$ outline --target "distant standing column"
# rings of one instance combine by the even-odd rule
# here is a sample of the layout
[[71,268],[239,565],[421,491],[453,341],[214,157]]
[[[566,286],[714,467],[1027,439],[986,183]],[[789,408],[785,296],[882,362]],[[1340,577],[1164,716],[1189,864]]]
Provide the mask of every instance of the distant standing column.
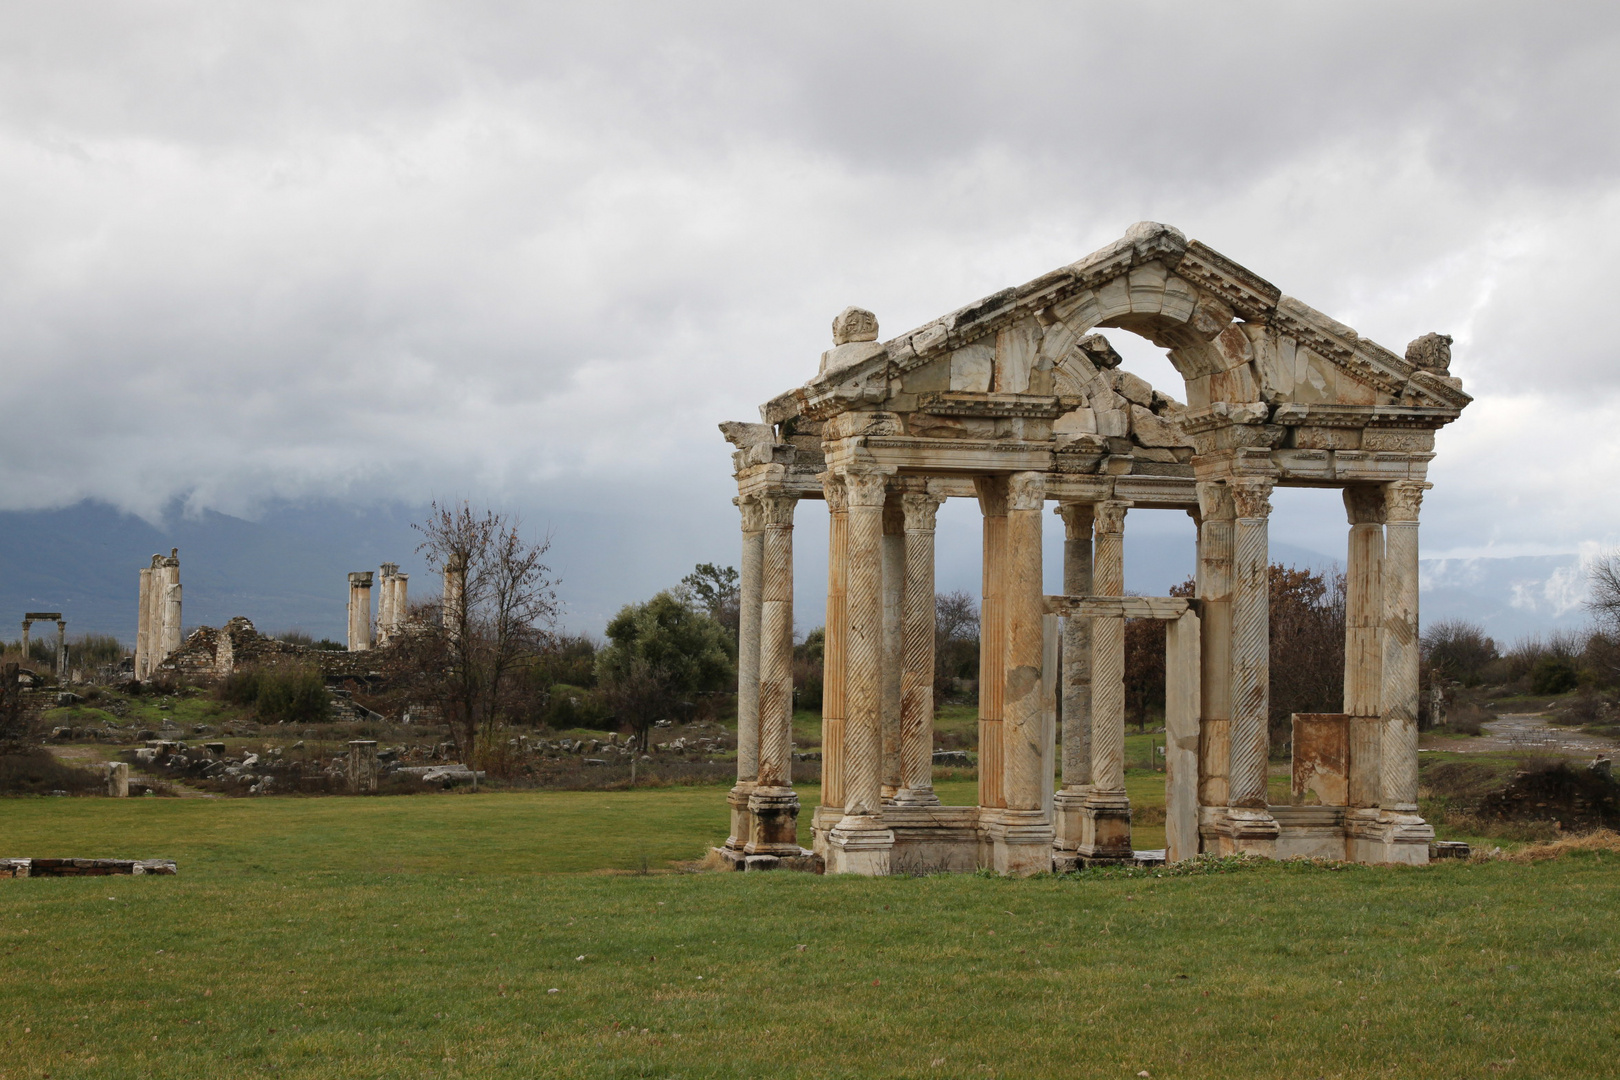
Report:
[[1269,757],[1269,579],[1268,524],[1273,483],[1269,478],[1243,477],[1228,481],[1234,504],[1234,586],[1232,606],[1231,693],[1228,824],[1231,840],[1238,852],[1272,856],[1279,827],[1269,813],[1266,770]]
[[[1090,739],[1091,713],[1091,620],[1073,616],[1063,619],[1061,648],[1062,788],[1055,797],[1054,848],[1060,852],[1061,869],[1071,869],[1081,835],[1084,800],[1091,786]],[[1088,503],[1064,503],[1055,508],[1065,525],[1064,564],[1064,595],[1077,596],[1093,595],[1093,547],[1094,507]]]
[[[1112,616],[1092,619],[1091,637],[1091,784],[1082,818],[1082,833],[1077,851],[1083,858],[1109,860],[1131,857],[1130,803],[1124,785],[1124,618]],[[1095,535],[1094,596],[1122,596],[1124,592],[1123,553],[1123,528],[1130,501],[1110,500],[1094,504]]]
[[348,575],[349,585],[348,629],[348,651],[366,651],[372,647],[371,630],[371,588],[373,580],[373,571],[352,572]]
[[31,638],[31,629],[32,621],[28,619],[24,619],[21,624],[21,647],[24,661],[27,662]]
[[739,589],[739,638],[737,720],[737,771],[735,784],[728,797],[732,819],[732,830],[725,847],[740,854],[751,838],[752,818],[748,808],[748,800],[756,785],[759,771],[759,720],[761,601],[764,533],[763,511],[756,496],[745,496],[737,500],[741,515],[742,541]]
[[150,678],[164,655],[163,635],[164,631],[164,613],[168,580],[165,558],[160,554],[154,554],[151,559],[150,586],[148,594],[148,617],[149,637],[143,678]]
[[935,528],[937,511],[944,498],[927,491],[906,493],[903,497],[905,536],[905,576],[902,619],[903,667],[901,697],[901,732],[902,786],[894,801],[901,805],[939,805],[939,799],[932,787],[932,770],[936,612],[935,573]]
[[392,632],[394,624],[393,608],[394,598],[394,582],[399,565],[391,563],[383,563],[380,567],[378,600],[377,607],[377,643],[380,645],[387,642]]
[[447,635],[453,640],[459,636],[465,613],[464,609],[467,569],[465,561],[460,555],[451,555],[446,561],[443,572],[442,624]]
[[57,620],[56,673],[59,684],[67,681],[67,650],[65,642],[65,621]]
[[154,660],[154,667],[178,649],[182,642],[182,597],[178,548],[173,548],[170,555],[162,560],[164,587],[162,594],[161,623],[161,646]]
[[137,680],[145,679],[147,659],[150,647],[150,593],[152,581],[152,571],[148,566],[139,570],[139,592],[133,676]]
[[799,801],[791,782],[791,751],[793,704],[793,565],[792,532],[797,496],[773,493],[759,498],[764,528],[762,552],[758,711],[759,715],[759,768],[756,785],[749,797],[748,808],[753,821],[750,840],[744,851],[748,857],[798,855],[797,824]]
[[394,580],[394,594],[391,606],[391,616],[392,620],[391,633],[396,634],[403,630],[408,616],[408,574],[396,573]]

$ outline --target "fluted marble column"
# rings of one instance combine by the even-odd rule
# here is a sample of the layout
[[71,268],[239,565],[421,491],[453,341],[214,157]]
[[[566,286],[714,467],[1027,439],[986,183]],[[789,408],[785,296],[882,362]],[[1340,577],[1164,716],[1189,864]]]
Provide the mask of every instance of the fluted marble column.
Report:
[[1042,571],[1042,517],[1045,475],[1037,472],[1013,473],[1007,483],[1003,606],[1005,634],[1002,739],[1004,808],[990,813],[983,825],[992,842],[993,868],[999,872],[1019,875],[1050,871],[1053,866],[1053,829],[1046,813],[1046,752],[1045,697],[1042,684],[1044,660],[1044,593]]
[[848,488],[847,620],[845,687],[846,717],[844,745],[844,814],[828,836],[827,871],[887,875],[895,836],[883,821],[881,796],[882,739],[881,726],[882,688],[882,578],[881,555],[887,476],[876,472],[846,473]]
[[1235,850],[1266,855],[1274,854],[1278,826],[1268,813],[1267,770],[1269,755],[1269,589],[1268,528],[1272,482],[1269,478],[1243,477],[1228,481],[1234,504],[1234,585],[1232,607],[1230,756],[1229,769],[1228,828]]
[[[1091,710],[1091,620],[1072,616],[1063,620],[1060,699],[1062,724],[1061,789],[1055,797],[1054,848],[1065,856],[1074,854],[1080,842],[1084,801],[1091,785],[1090,742]],[[1094,509],[1091,503],[1064,503],[1055,508],[1065,525],[1064,562],[1064,594],[1074,596],[1093,595],[1093,547]]]
[[730,851],[741,852],[751,837],[753,820],[748,808],[748,798],[755,788],[759,771],[759,699],[761,610],[764,528],[762,507],[755,496],[744,496],[737,500],[741,516],[742,543],[740,561],[739,600],[739,635],[737,713],[737,779],[728,797],[732,820],[731,831],[725,846]]
[[822,763],[822,807],[841,810],[844,805],[844,775],[846,711],[846,694],[848,531],[848,487],[842,475],[824,474],[822,479],[829,517],[829,559],[827,606],[824,636]]
[[1379,805],[1381,787],[1383,628],[1384,491],[1377,485],[1354,485],[1342,491],[1350,526],[1347,553],[1346,592],[1346,637],[1343,710],[1348,716],[1350,756],[1348,779],[1348,802],[1351,807],[1370,812]]
[[159,622],[161,627],[160,646],[154,660],[154,667],[178,649],[182,642],[182,595],[178,549],[174,548],[168,557],[162,558],[162,568],[164,587],[159,598],[161,602]]
[[932,768],[936,615],[935,568],[935,528],[937,511],[945,498],[927,491],[906,493],[902,500],[905,535],[905,577],[902,619],[903,666],[901,696],[901,738],[902,786],[894,799],[899,806],[939,805],[939,800],[932,787]]
[[1203,851],[1219,848],[1220,830],[1224,825],[1230,795],[1229,781],[1231,694],[1231,657],[1234,508],[1230,491],[1223,482],[1199,481],[1196,488],[1199,502],[1196,586],[1201,603],[1201,663],[1199,765],[1198,795]]
[[1418,764],[1419,644],[1419,563],[1418,518],[1425,482],[1403,481],[1386,486],[1385,555],[1383,565],[1383,643],[1382,698],[1383,736],[1381,807],[1400,814],[1417,813]]
[[151,606],[152,570],[148,567],[142,567],[139,572],[139,593],[137,619],[137,628],[133,672],[135,680],[144,680],[146,676],[146,667],[151,646]]
[[1003,737],[1006,630],[1004,608],[1007,530],[1007,483],[1005,477],[979,477],[974,481],[983,519],[982,592],[980,615],[980,657],[978,687],[979,737],[979,806],[984,807],[1005,807]]
[[882,568],[882,695],[881,722],[883,747],[881,795],[885,802],[893,802],[902,785],[902,706],[904,655],[903,630],[903,600],[906,577],[906,546],[905,521],[901,491],[892,487],[887,495],[884,512],[881,558]]
[[374,572],[349,572],[348,633],[348,651],[366,651],[372,647],[371,628],[371,600],[370,596]]
[[[1091,782],[1082,816],[1078,854],[1087,859],[1128,859],[1132,854],[1129,801],[1124,784],[1124,619],[1113,616],[1093,619],[1091,634]],[[1120,596],[1124,595],[1123,530],[1130,501],[1110,500],[1095,504],[1094,595]]]
[[791,785],[793,621],[793,579],[792,528],[797,496],[770,493],[759,498],[763,526],[758,702],[759,724],[759,766],[756,785],[749,797],[748,810],[753,820],[750,839],[745,849],[747,856],[798,855],[797,830],[798,798]]

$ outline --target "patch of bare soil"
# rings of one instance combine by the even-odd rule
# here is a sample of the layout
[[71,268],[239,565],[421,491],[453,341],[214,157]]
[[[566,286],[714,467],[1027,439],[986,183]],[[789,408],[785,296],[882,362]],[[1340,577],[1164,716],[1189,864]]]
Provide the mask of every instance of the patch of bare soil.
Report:
[[1445,750],[1469,753],[1497,752],[1551,754],[1569,757],[1591,757],[1610,754],[1620,745],[1617,740],[1552,725],[1541,715],[1517,713],[1503,715],[1482,725],[1485,734],[1454,745],[1448,742]]

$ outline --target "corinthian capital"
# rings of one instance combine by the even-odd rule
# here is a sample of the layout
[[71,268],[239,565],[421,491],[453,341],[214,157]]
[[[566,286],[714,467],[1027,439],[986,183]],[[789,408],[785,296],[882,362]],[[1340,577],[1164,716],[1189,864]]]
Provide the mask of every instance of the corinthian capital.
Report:
[[1272,479],[1245,477],[1228,480],[1227,485],[1231,491],[1236,518],[1244,519],[1267,518],[1272,510],[1269,497],[1274,485]]
[[930,492],[909,492],[901,496],[904,516],[904,527],[906,531],[935,531],[936,517],[939,506],[945,501],[943,497]]
[[843,473],[847,489],[847,498],[849,507],[883,507],[887,497],[888,476],[880,472]]
[[741,525],[743,533],[756,533],[762,531],[765,526],[763,512],[758,497],[751,495],[740,497],[736,501],[741,514]]
[[1419,481],[1399,481],[1385,485],[1384,491],[1387,521],[1414,523],[1419,520],[1419,511],[1424,491],[1432,485]]
[[822,484],[824,495],[829,513],[835,514],[847,511],[848,503],[848,489],[842,475],[830,472],[819,474],[818,478]]
[[1230,521],[1235,515],[1232,494],[1225,483],[1214,481],[1198,481],[1196,485],[1196,493],[1199,505],[1200,516],[1205,521]]
[[1068,502],[1059,504],[1054,511],[1064,521],[1067,540],[1086,540],[1091,538],[1094,524],[1094,503]]
[[1128,500],[1106,500],[1094,504],[1095,516],[1095,530],[1097,535],[1122,535],[1127,510],[1134,504]]
[[1345,488],[1342,493],[1348,521],[1352,525],[1384,523],[1386,511],[1384,490],[1378,485],[1353,485]]
[[1037,472],[1021,472],[1010,475],[1008,482],[1008,510],[1039,511],[1044,504],[1045,494],[1044,474]]
[[798,496],[783,494],[761,495],[758,500],[763,527],[792,528],[794,512],[798,500]]

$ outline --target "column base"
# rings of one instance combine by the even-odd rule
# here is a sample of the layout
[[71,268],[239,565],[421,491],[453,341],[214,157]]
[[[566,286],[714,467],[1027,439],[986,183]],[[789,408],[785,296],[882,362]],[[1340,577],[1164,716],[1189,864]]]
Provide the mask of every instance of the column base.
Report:
[[753,820],[750,838],[743,850],[745,855],[798,856],[801,851],[797,841],[797,818],[800,807],[798,796],[791,787],[760,787],[755,788],[748,799],[748,811]]
[[1346,821],[1346,841],[1347,857],[1353,862],[1413,865],[1427,865],[1429,861],[1429,844],[1434,840],[1434,831],[1431,825],[1415,812],[1367,808],[1352,811]]
[[827,847],[831,831],[844,816],[843,808],[818,804],[813,810],[812,819],[812,850],[823,858],[827,857]]
[[1054,794],[1054,857],[1058,859],[1068,857],[1071,861],[1080,844],[1083,830],[1082,819],[1085,801],[1091,790],[1090,785],[1072,785]]
[[1128,796],[1122,791],[1101,791],[1093,789],[1089,792],[1079,814],[1080,836],[1075,853],[1089,865],[1095,865],[1101,862],[1130,860],[1134,858],[1131,834],[1131,814]]
[[723,846],[723,850],[741,852],[752,836],[753,819],[748,807],[749,798],[757,786],[755,782],[747,781],[738,781],[728,793],[727,800],[731,817],[730,834]]
[[1268,809],[1252,807],[1229,807],[1226,816],[1226,830],[1231,843],[1230,853],[1276,858],[1276,843],[1281,830]]
[[893,802],[895,806],[936,806],[941,804],[937,795],[931,787],[914,788],[906,787],[899,790],[895,795]]
[[1042,810],[987,809],[981,820],[981,850],[984,862],[997,873],[1013,876],[1026,876],[1053,871],[1053,827]]
[[869,876],[887,876],[891,873],[892,855],[895,839],[893,831],[885,826],[881,818],[870,816],[850,816],[843,817],[829,833],[825,860],[826,872],[837,874],[845,873]]

